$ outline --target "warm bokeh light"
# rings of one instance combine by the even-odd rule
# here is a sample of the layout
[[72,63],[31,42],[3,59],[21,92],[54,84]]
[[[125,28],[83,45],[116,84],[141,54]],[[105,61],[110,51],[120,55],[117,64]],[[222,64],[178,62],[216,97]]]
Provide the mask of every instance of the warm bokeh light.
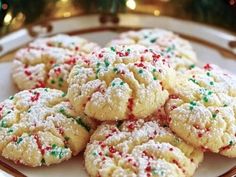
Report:
[[64,14],[63,12],[63,17],[70,17],[71,15],[71,13],[69,12],[65,12]]
[[12,19],[12,17],[11,13],[7,13],[4,19],[4,24],[6,24],[6,25],[10,23]]
[[160,11],[159,10],[155,10],[154,13],[155,16],[159,16],[160,15]]
[[127,0],[126,5],[127,7],[133,10],[136,8],[136,2],[133,0]]

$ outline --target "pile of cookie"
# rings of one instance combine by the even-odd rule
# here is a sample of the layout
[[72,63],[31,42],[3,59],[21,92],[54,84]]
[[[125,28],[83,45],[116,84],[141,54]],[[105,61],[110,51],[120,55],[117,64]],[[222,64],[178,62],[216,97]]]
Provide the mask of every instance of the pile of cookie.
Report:
[[144,29],[139,31],[132,31],[121,33],[118,38],[111,41],[103,48],[96,44],[79,37],[64,35],[60,35],[35,40],[26,47],[18,51],[13,62],[13,79],[20,92],[0,103],[0,155],[17,163],[33,167],[44,165],[56,164],[69,159],[84,150],[85,166],[89,175],[94,177],[125,176],[167,176],[192,176],[203,159],[204,152],[208,151],[232,158],[236,158],[236,77],[228,72],[213,64],[207,64],[203,67],[197,67],[197,57],[189,42],[170,31],[159,29]]

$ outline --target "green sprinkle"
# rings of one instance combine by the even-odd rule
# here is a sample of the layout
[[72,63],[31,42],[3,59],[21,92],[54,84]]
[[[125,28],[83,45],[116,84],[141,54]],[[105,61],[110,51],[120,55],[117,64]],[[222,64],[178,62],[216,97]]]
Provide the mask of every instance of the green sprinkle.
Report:
[[208,98],[207,97],[203,97],[203,100],[204,102],[208,102]]
[[225,104],[224,103],[223,107],[227,107],[229,105]]
[[60,108],[60,110],[58,110],[62,113],[66,113],[65,112],[64,108]]
[[120,85],[124,85],[124,84],[123,80],[121,83],[120,81]]
[[100,66],[100,62],[99,61],[96,65],[98,68]]
[[113,47],[109,48],[111,49],[111,51],[115,52],[115,48]]
[[156,78],[154,75],[153,80],[157,80],[157,76]]
[[69,141],[70,138],[67,136],[64,137],[65,141]]
[[52,149],[54,149],[58,146],[55,144],[54,144],[52,145]]
[[62,87],[62,84],[60,83],[57,85],[60,87]]
[[12,100],[14,99],[14,96],[10,96],[9,99]]
[[208,95],[211,95],[213,92],[212,91],[208,91]]
[[211,80],[210,85],[214,85],[214,82],[212,81]]
[[61,77],[57,80],[59,80],[59,82],[63,82],[65,80]]
[[173,49],[170,47],[168,47],[166,50],[167,54],[168,53]]
[[196,102],[192,101],[189,103],[194,106],[198,105],[197,104]]
[[191,81],[196,84],[198,84],[198,83],[195,79],[191,78],[189,78],[189,81]]
[[55,80],[51,80],[51,84],[55,84]]
[[59,66],[59,64],[54,64],[53,67],[55,67]]
[[13,131],[13,129],[10,129],[6,132],[8,133],[12,133]]
[[67,93],[64,92],[62,95],[62,97],[65,97]]
[[118,68],[113,68],[113,71],[116,72],[118,71]]
[[130,52],[131,51],[128,47],[127,51]]
[[211,115],[213,116],[212,117],[215,119],[217,115],[215,113]]
[[155,67],[152,71],[152,72],[156,72],[156,71]]
[[139,74],[143,73],[143,70],[140,69],[138,72]]
[[233,141],[230,141],[229,144],[231,147],[233,145]]
[[83,121],[81,118],[77,118],[76,121],[77,123],[83,127],[89,132],[91,128],[85,123]]
[[42,158],[41,163],[44,164],[45,164],[45,160],[46,159]]
[[190,110],[193,110],[194,106],[198,105],[195,103],[197,102],[191,101],[190,104],[190,108],[189,106]]
[[114,83],[112,83],[113,88],[116,84]]
[[26,112],[30,113],[32,111],[30,109]]
[[100,68],[99,67],[96,71],[96,75],[97,74],[100,72]]
[[124,121],[117,121],[116,125],[118,129],[119,129],[123,122]]
[[195,68],[195,65],[193,64],[189,66],[189,69],[191,69]]
[[44,91],[48,92],[48,88],[45,88]]
[[206,76],[210,76],[210,72],[205,73],[208,75]]
[[155,38],[150,40],[151,43],[155,43],[157,39]]
[[7,114],[10,114],[11,112],[12,111],[8,111]]
[[107,67],[111,64],[110,63],[106,58],[104,61],[106,67]]
[[61,113],[68,118],[72,118],[74,116],[69,115],[63,107],[59,109],[60,114]]
[[18,138],[18,139],[16,143],[16,144],[20,144],[18,143],[22,142],[23,138],[22,137]]
[[96,153],[95,151],[91,154],[96,157],[97,155],[98,157],[97,151]]
[[7,126],[7,122],[4,120],[2,120],[0,126],[1,127],[6,128]]

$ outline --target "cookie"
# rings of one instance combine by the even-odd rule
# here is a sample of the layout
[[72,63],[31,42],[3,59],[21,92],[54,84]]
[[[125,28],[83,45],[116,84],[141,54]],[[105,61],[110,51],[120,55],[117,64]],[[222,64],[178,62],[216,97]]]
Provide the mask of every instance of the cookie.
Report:
[[143,118],[153,113],[156,109],[164,104],[169,95],[168,90],[175,85],[175,72],[173,68],[169,67],[168,62],[155,51],[139,45],[134,45],[130,46],[119,46],[108,48],[104,48],[87,56],[87,60],[80,60],[77,65],[73,67],[68,79],[69,85],[68,92],[68,96],[72,104],[78,112],[83,112],[90,117],[103,121],[104,120],[115,120],[130,119]]
[[[91,48],[86,46],[91,44],[84,39],[77,37],[72,37],[64,35],[60,35],[49,38],[39,39],[32,43],[27,47],[19,50],[16,54],[15,58],[13,62],[13,79],[17,86],[21,90],[30,89],[42,87],[48,87],[62,90],[66,91],[68,87],[67,79],[70,72],[72,68],[80,58],[82,58],[90,52],[96,49],[96,47]],[[78,50],[72,50],[74,46],[75,49],[77,45]],[[81,46],[81,48],[78,47]]]
[[0,154],[4,157],[17,163],[23,164],[27,166],[34,167],[44,165],[56,164],[69,159],[73,155],[77,155],[82,150],[83,150],[89,140],[91,132],[95,128],[95,124],[88,118],[78,116],[75,112],[62,91],[45,88],[38,88],[38,89],[22,91],[0,103]]
[[107,44],[108,46],[123,45],[127,45],[138,44],[143,45],[147,47],[155,47],[159,48],[160,52],[167,58],[169,58],[169,61],[172,66],[177,70],[185,70],[194,66],[197,62],[197,58],[195,53],[192,48],[192,47],[188,41],[182,38],[170,31],[169,31],[162,29],[154,28],[156,29],[145,29],[137,31],[131,31],[125,32],[120,34],[118,38],[113,40]]
[[103,177],[114,176],[112,177],[125,176],[168,176],[179,177],[192,176],[199,164],[203,159],[203,153],[192,146],[186,144],[183,140],[179,138],[168,129],[160,126],[157,121],[145,121],[141,119],[134,121],[128,121],[113,123],[104,123],[98,127],[98,128],[91,137],[90,141],[87,146],[85,152],[85,166],[89,174],[93,177],[99,176]]
[[50,37],[37,39],[28,45],[31,47],[37,47],[35,48],[42,47],[53,47],[66,49],[81,53],[82,54],[88,54],[92,51],[96,50],[100,48],[98,44],[91,42],[83,38],[76,36],[71,36],[64,34],[60,34]]
[[200,148],[204,151],[210,151],[215,153],[219,153],[225,156],[232,157],[236,157],[236,118],[235,114],[236,112],[236,77],[224,71],[217,66],[209,64],[206,64],[203,69],[197,68],[190,70],[180,77],[174,90],[175,95],[171,95],[166,105],[167,114],[170,118],[169,126],[176,134],[194,146]]

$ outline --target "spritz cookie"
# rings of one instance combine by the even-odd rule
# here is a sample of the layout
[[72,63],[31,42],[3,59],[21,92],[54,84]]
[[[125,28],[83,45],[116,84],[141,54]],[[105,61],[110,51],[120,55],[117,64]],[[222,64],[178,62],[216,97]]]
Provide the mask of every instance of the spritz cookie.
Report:
[[[72,68],[76,63],[80,59],[81,59],[90,52],[96,49],[96,47],[92,48],[81,49],[76,51],[71,50],[73,46],[83,46],[90,43],[84,39],[76,37],[65,36],[63,35],[59,35],[51,38],[39,39],[34,42],[28,47],[19,50],[16,54],[15,59],[13,62],[13,79],[17,86],[21,90],[30,89],[42,87],[48,87],[62,90],[66,91],[68,87],[67,79],[70,72]],[[78,39],[78,41],[84,41],[84,42],[77,42],[77,44],[75,39]],[[67,40],[61,40],[65,38]],[[70,38],[74,39],[70,41]],[[45,44],[51,44],[48,46]]]
[[190,68],[196,64],[197,63],[197,59],[196,54],[193,50],[193,49],[190,43],[186,40],[173,33],[173,32],[162,29],[158,29],[157,28],[153,29],[145,29],[137,31],[131,31],[125,32],[120,34],[118,38],[113,40],[109,43],[108,42],[108,46],[123,45],[127,45],[138,44],[143,45],[147,47],[158,47],[161,52],[165,57],[170,59],[169,60],[170,64],[177,70],[181,70]]
[[30,47],[37,47],[35,48],[42,47],[53,47],[66,49],[81,53],[82,54],[88,54],[93,51],[99,49],[100,47],[99,45],[93,42],[91,42],[83,38],[76,36],[71,36],[64,34],[59,34],[51,37],[41,38],[37,39],[29,44]]
[[85,156],[85,166],[89,174],[93,177],[111,177],[129,176],[132,177],[138,176],[143,177],[151,176],[162,177],[181,177],[192,176],[199,164],[203,159],[203,154],[202,152],[187,144],[181,139],[176,136],[168,129],[160,126],[157,121],[145,121],[142,119],[134,121],[128,121],[113,123],[104,123],[98,127],[98,128],[91,137],[90,141],[86,147]]
[[72,104],[78,112],[83,112],[89,116],[99,120],[117,120],[128,119],[143,118],[153,113],[156,109],[164,104],[169,95],[168,90],[172,88],[175,82],[175,71],[171,68],[169,66],[165,58],[161,57],[157,52],[139,45],[133,45],[131,46],[115,46],[117,47],[104,48],[87,56],[87,62],[84,60],[79,61],[77,65],[72,70],[69,76],[69,81],[68,96]]
[[82,150],[83,150],[89,140],[91,133],[95,126],[95,124],[88,118],[78,116],[75,112],[62,91],[45,88],[40,88],[36,89],[22,91],[0,103],[0,154],[5,158],[24,165],[34,167],[44,165],[56,164],[71,158],[72,155],[77,155]]
[[206,64],[203,69],[197,68],[188,71],[178,80],[177,85],[174,89],[175,95],[171,95],[166,107],[167,112],[170,118],[170,128],[179,136],[196,147],[200,148],[205,151],[210,151],[230,157],[236,157],[236,83],[236,77],[229,74],[214,65]]

